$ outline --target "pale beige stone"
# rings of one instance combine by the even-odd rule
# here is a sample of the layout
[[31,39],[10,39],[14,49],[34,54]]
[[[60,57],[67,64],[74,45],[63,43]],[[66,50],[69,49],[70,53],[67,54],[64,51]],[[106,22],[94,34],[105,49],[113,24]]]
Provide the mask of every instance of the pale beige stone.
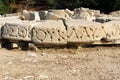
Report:
[[80,15],[80,19],[88,20],[86,19],[90,18],[90,16],[88,12],[81,12]]
[[103,23],[111,21],[120,21],[120,17],[97,17],[95,21],[98,22]]
[[81,12],[84,11],[88,11],[89,9],[90,8],[86,8],[82,7],[80,8]]
[[71,10],[67,9],[65,9],[65,13],[66,13],[70,16],[68,17],[72,17],[73,13]]
[[89,12],[93,12],[95,17],[99,17],[100,15],[100,10],[96,10],[90,9]]
[[22,16],[19,17],[24,19],[22,20],[31,20],[40,21],[41,20],[39,14],[39,12],[35,11],[31,11],[23,10],[23,12]]
[[18,22],[13,22],[5,23],[2,28],[4,28],[1,30],[3,30],[2,34],[2,38],[11,40],[16,41],[20,40],[25,41],[31,41],[32,29],[33,28],[35,24],[38,24],[36,22],[26,21],[22,21]]
[[0,32],[1,36],[0,34],[0,39],[2,39],[2,35],[1,37],[2,34],[1,29],[3,25],[7,22],[17,22],[21,21],[19,18],[19,16],[14,16],[10,17],[1,17],[0,20]]
[[104,31],[105,29],[107,39],[113,39],[111,40],[116,39],[120,39],[120,21],[109,21],[111,22],[104,23]]
[[74,8],[74,12],[72,16],[73,19],[80,19],[80,8],[76,8],[75,10]]
[[109,14],[112,15],[114,17],[120,17],[120,11],[118,10],[119,11],[114,11]]
[[61,18],[65,18],[67,14],[66,14],[64,10],[49,10],[47,11],[52,12],[56,15],[60,16]]
[[61,17],[57,15],[52,12],[48,12],[48,14],[46,16],[46,20],[56,20]]
[[[64,11],[66,10],[48,10],[48,15],[47,13],[46,19],[50,18],[48,19],[51,20],[57,20],[59,18],[67,19],[71,19],[71,17]],[[54,19],[54,17],[57,17],[57,19]],[[70,14],[70,13],[69,12],[69,14]]]
[[34,12],[33,12],[35,17],[34,20],[36,21],[40,21],[41,20],[39,14],[40,13],[36,11]]
[[76,8],[75,10],[74,8],[74,13],[72,17],[74,19],[81,19],[86,20],[91,17],[89,13],[87,11],[90,9],[82,8]]
[[68,42],[71,43],[82,43],[86,42],[84,43],[91,42],[102,40],[100,39],[106,36],[106,32],[105,34],[103,27],[101,23],[93,22],[82,20],[76,19],[78,20],[66,20],[67,30],[68,35],[67,33]]
[[33,34],[32,41],[36,44],[45,44],[50,45],[48,44],[55,45],[53,44],[57,45],[66,44],[67,42],[67,33],[65,29],[65,26],[64,26],[62,21],[60,19],[59,21],[55,20],[44,20],[46,21],[42,21],[37,25],[35,26],[33,30]]

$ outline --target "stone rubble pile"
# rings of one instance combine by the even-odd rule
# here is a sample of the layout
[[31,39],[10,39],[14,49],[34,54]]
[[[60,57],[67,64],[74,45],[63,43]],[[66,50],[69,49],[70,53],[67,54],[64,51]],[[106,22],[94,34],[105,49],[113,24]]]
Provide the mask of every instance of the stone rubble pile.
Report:
[[48,10],[44,11],[31,11],[23,10],[22,14],[6,14],[0,17],[0,22],[1,26],[0,33],[1,34],[0,37],[3,48],[4,47],[6,43],[10,45],[14,42],[19,43],[18,45],[21,47],[27,47],[28,45],[28,43],[33,43],[37,46],[41,45],[46,46],[60,45],[73,44],[118,44],[120,39],[120,11],[116,11],[112,12],[109,14],[101,14],[99,10],[94,10],[87,8],[86,8],[80,7],[82,8],[77,8],[72,11],[68,9],[53,10],[53,9]]

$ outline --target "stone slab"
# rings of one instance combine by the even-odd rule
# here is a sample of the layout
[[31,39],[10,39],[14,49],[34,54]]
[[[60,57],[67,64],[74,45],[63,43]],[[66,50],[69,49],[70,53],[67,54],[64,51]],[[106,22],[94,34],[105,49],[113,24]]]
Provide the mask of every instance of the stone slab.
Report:
[[31,39],[32,31],[31,33],[33,26],[34,28],[34,25],[38,23],[30,21],[21,21],[19,22],[13,22],[5,23],[5,25],[3,25],[2,30],[2,38],[7,39],[13,41],[11,40],[16,41],[20,40],[25,41],[31,41]]
[[0,20],[0,39],[2,39],[1,34],[1,28],[5,23],[6,22],[14,22],[21,21],[19,18],[19,16],[13,16],[11,17],[1,17]]
[[120,10],[116,11],[114,11],[109,14],[112,15],[114,17],[120,17]]
[[120,39],[120,21],[109,21],[111,22],[104,23],[104,29],[106,33],[106,38],[111,40]]
[[64,26],[62,21],[60,20],[44,20],[46,21],[42,21],[33,28],[33,34],[32,41],[36,44],[45,44],[50,45],[48,44],[55,45],[67,44],[67,33],[65,29],[65,26]]
[[56,20],[61,17],[57,15],[52,12],[48,12],[46,16],[46,19],[44,20]]
[[85,43],[97,41],[101,40],[102,38],[106,36],[106,33],[104,32],[103,25],[100,23],[87,21],[78,19],[76,20],[66,20],[67,30],[67,35],[68,43]]

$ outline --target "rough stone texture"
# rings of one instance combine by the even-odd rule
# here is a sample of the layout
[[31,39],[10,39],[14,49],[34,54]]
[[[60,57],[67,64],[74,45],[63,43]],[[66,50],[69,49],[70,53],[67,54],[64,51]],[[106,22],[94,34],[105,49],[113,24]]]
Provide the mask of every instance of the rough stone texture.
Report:
[[68,17],[67,16],[67,15],[64,10],[65,9],[61,10],[49,10],[49,12],[52,12],[57,15],[61,17],[62,18]]
[[100,10],[93,10],[91,9],[87,12],[91,12],[95,14],[94,15],[95,17],[99,17],[100,15]]
[[34,18],[35,21],[40,21],[41,20],[40,17],[39,12],[35,11],[36,12],[33,12],[35,17]]
[[97,17],[95,21],[98,22],[103,23],[111,21],[119,21],[120,19],[120,17]]
[[63,10],[48,10],[48,14],[46,16],[46,20],[57,20],[59,18],[67,19],[71,19],[71,17]]
[[45,20],[46,18],[46,14],[47,16],[48,11],[39,11],[39,15],[41,20]]
[[46,20],[57,20],[60,16],[57,15],[52,12],[48,12],[46,16]]
[[76,8],[75,10],[74,8],[74,12],[72,16],[73,19],[80,19],[80,8]]
[[65,26],[64,26],[62,21],[61,20],[57,21],[53,20],[44,20],[46,21],[42,21],[37,25],[35,26],[33,30],[33,34],[32,41],[37,44],[48,44],[46,45],[51,44],[52,44],[55,45],[53,44],[57,45],[58,44],[59,45],[68,43],[67,42],[67,34],[65,28]]
[[10,17],[1,17],[0,20],[0,40],[2,38],[1,35],[2,35],[1,32],[1,28],[5,23],[6,22],[12,22],[17,21],[21,21],[19,18],[19,16],[14,16]]
[[32,35],[31,31],[35,24],[38,24],[35,22],[28,21],[30,22],[26,21],[23,22],[19,21],[21,22],[18,22],[14,23],[16,22],[5,23],[5,25],[3,25],[3,29],[2,38],[12,40],[18,41],[17,40],[27,41],[31,41],[31,33]]
[[35,11],[31,11],[23,10],[22,18],[23,16],[24,18],[24,20],[31,20],[40,21],[40,17],[39,12]]
[[78,20],[80,19],[76,20],[66,20],[67,30],[68,35],[67,33],[68,43],[82,43],[87,42],[85,43],[89,42],[92,42],[101,40],[102,38],[106,36],[106,32],[105,34],[102,24],[95,22],[91,22],[83,20]]
[[114,11],[109,14],[112,15],[114,17],[120,17],[120,11]]
[[25,20],[34,20],[34,14],[29,12],[30,11],[24,10],[23,9],[23,14],[22,15],[24,16]]
[[116,39],[120,39],[120,21],[109,21],[111,22],[104,23],[104,31],[105,29],[107,39],[111,39],[112,40]]
[[73,13],[71,10],[67,9],[65,9],[65,13],[66,13],[70,16],[68,17],[72,17]]
[[81,19],[86,20],[90,18],[90,15],[87,11],[90,9],[82,8],[76,8],[74,11],[74,13],[72,17],[74,19]]
[[91,21],[95,20],[95,17],[99,17],[101,15],[99,10],[94,10],[87,8],[86,8],[80,7],[82,8],[78,8],[74,9],[74,12],[72,16],[73,19],[81,19]]

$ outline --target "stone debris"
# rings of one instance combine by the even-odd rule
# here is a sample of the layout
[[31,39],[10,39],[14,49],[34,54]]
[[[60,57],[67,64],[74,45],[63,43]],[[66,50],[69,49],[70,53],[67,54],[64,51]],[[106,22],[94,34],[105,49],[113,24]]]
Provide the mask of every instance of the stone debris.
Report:
[[41,80],[47,79],[50,78],[46,75],[40,75],[39,78]]
[[10,61],[6,64],[10,65],[14,62]]
[[23,80],[34,80],[36,78],[33,76],[27,76],[23,77]]
[[119,11],[114,11],[109,14],[112,15],[114,17],[120,17],[120,11],[118,10]]
[[99,10],[95,10],[81,7],[82,8],[77,8],[72,11],[68,9],[63,9],[55,10],[51,9],[47,11],[31,11],[23,10],[22,14],[16,15],[18,13],[14,14],[6,14],[6,17],[2,16],[1,18],[0,16],[0,35],[1,33],[0,37],[2,45],[2,47],[4,47],[6,43],[6,42],[10,44],[7,46],[12,46],[12,43],[17,43],[18,47],[19,47],[23,50],[28,47],[29,47],[29,43],[33,43],[35,46],[40,47],[51,47],[64,45],[71,44],[99,44],[97,43],[104,44],[108,43],[112,44],[119,43],[120,36],[119,35],[119,28],[120,26],[119,21],[120,23],[119,11],[115,11],[110,13],[111,14],[101,14]]
[[48,54],[46,53],[41,53],[41,56],[46,56]]
[[38,57],[36,53],[32,52],[29,51],[27,54],[28,57]]

